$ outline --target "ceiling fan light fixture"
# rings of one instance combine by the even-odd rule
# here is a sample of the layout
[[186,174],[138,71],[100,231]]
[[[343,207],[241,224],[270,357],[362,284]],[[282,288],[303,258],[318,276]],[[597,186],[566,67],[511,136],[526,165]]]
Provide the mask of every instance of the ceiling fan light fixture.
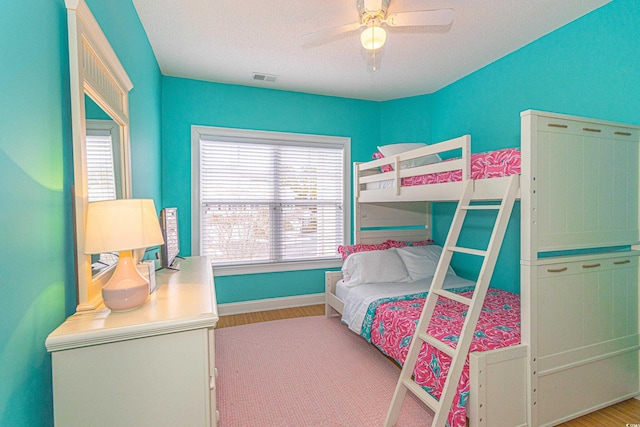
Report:
[[377,26],[368,26],[361,34],[361,43],[364,48],[368,50],[374,50],[378,49],[383,46],[386,40],[386,32],[383,27]]

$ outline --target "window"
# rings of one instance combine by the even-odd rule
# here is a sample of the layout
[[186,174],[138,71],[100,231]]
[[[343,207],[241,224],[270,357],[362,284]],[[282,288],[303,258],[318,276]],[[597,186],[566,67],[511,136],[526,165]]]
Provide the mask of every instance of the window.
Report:
[[87,174],[88,196],[89,202],[106,200],[110,200],[122,197],[119,193],[120,185],[120,169],[119,164],[114,160],[119,158],[119,128],[116,123],[112,121],[93,120],[87,121],[86,142],[86,154]]
[[193,253],[210,256],[217,274],[236,274],[252,272],[318,268],[340,265],[336,247],[343,244],[348,233],[349,165],[349,138],[267,132],[194,126],[193,130],[194,218]]

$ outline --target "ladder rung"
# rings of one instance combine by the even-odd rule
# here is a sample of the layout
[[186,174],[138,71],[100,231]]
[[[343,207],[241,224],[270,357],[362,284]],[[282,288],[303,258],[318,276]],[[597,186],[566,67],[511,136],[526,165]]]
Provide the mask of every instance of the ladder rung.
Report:
[[501,209],[502,205],[501,204],[497,204],[495,205],[465,205],[460,207],[460,209],[469,210],[497,210]]
[[414,380],[410,378],[403,381],[404,386],[423,402],[431,409],[436,412],[437,412],[440,406],[440,402],[432,396],[425,390],[414,381]]
[[434,289],[430,291],[433,292],[438,295],[458,302],[464,304],[468,306],[470,306],[473,300],[465,296],[442,289]]
[[435,347],[449,356],[453,358],[456,351],[457,350],[449,346],[433,336],[425,333],[419,333],[418,336],[421,340]]
[[468,248],[454,246],[447,248],[451,251],[470,254],[473,255],[482,256],[486,256],[487,252],[487,251]]

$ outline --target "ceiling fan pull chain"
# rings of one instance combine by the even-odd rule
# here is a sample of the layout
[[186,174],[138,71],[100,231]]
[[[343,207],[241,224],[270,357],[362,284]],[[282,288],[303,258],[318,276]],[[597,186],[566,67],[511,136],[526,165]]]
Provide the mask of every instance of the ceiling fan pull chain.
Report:
[[372,51],[373,59],[373,71],[374,73],[377,69],[376,56],[377,49]]

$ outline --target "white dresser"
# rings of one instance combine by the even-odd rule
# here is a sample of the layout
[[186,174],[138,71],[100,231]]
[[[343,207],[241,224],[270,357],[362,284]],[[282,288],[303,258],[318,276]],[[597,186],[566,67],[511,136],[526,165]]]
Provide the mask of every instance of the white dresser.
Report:
[[141,309],[115,314],[103,306],[93,311],[75,313],[47,337],[46,346],[52,357],[54,405],[54,417],[56,426],[217,426],[215,383],[216,372],[215,363],[214,330],[218,317],[211,265],[206,257],[191,257],[179,261],[179,271],[163,270],[156,273],[157,289]]

